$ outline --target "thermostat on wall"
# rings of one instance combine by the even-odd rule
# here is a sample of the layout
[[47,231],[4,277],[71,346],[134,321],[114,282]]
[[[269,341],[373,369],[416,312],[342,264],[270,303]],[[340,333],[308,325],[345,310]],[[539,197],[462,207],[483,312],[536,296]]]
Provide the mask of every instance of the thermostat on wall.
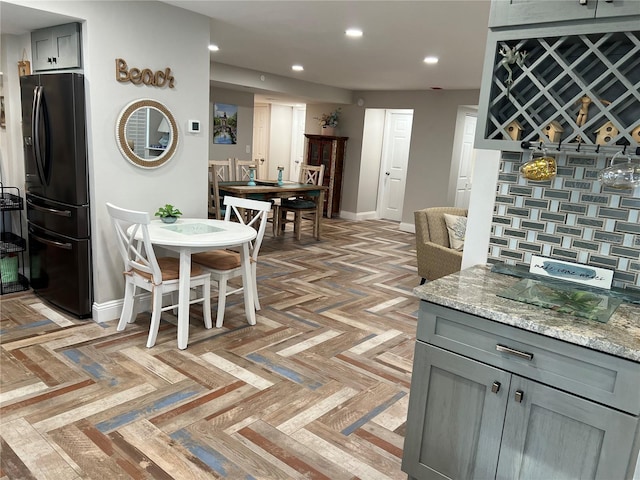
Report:
[[188,120],[188,132],[191,133],[199,133],[200,131],[200,121],[196,120]]

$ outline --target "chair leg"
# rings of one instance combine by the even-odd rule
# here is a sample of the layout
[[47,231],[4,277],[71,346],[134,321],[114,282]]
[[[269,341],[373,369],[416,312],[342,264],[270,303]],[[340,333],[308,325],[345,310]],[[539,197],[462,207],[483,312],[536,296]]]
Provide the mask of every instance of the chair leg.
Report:
[[136,287],[133,283],[127,281],[125,287],[124,300],[123,307],[120,318],[117,328],[117,331],[123,331],[127,323],[131,323],[134,321],[133,314],[133,305],[135,301]]
[[146,344],[147,348],[151,348],[155,345],[159,328],[159,326],[162,310],[162,297],[163,297],[161,289],[156,289],[152,294],[153,297],[152,302],[152,311],[151,320],[148,339]]
[[218,305],[216,323],[216,328],[221,328],[223,324],[226,302],[227,280],[228,278],[224,277],[218,280]]
[[252,275],[252,286],[254,294],[254,305],[256,310],[260,310],[261,308],[259,301],[258,293],[257,288],[257,264],[253,261],[251,265]]
[[302,215],[299,211],[295,213],[294,226],[294,232],[297,240],[301,240],[301,231]]
[[205,280],[205,282],[202,286],[203,304],[203,313],[205,328],[208,329],[212,328],[211,303],[211,283],[210,277]]

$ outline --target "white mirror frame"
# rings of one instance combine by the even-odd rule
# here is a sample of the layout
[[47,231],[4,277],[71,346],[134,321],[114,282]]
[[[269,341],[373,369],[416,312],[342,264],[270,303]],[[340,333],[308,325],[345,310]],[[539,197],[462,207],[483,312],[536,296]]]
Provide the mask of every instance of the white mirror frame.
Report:
[[[116,141],[119,148],[124,157],[136,166],[148,169],[158,168],[167,162],[173,157],[178,145],[179,138],[177,125],[173,116],[166,106],[156,100],[148,99],[141,99],[129,103],[121,112],[116,123]],[[166,117],[170,128],[170,141],[165,150],[159,156],[148,159],[143,158],[134,153],[127,140],[126,135],[126,125],[133,112],[141,108],[147,108],[147,107],[156,109]]]

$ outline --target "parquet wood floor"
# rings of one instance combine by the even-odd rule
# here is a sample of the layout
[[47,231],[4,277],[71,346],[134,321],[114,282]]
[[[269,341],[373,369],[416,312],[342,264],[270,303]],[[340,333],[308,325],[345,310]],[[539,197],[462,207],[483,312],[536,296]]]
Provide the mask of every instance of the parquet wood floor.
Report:
[[276,239],[267,234],[258,266],[260,304],[256,326],[250,327],[245,321],[241,296],[230,297],[223,328],[204,329],[198,305],[192,308],[189,347],[177,350],[175,316],[165,312],[155,348],[145,348],[150,314],[144,312],[123,332],[116,332],[116,320],[100,324],[72,319],[51,309],[31,293],[1,297],[0,479],[283,479],[407,479],[400,469],[419,300],[411,294],[419,279],[416,272],[414,235],[398,231],[398,223],[378,220],[355,222],[333,219],[324,222],[323,240],[316,242],[307,228],[298,242],[290,232]]

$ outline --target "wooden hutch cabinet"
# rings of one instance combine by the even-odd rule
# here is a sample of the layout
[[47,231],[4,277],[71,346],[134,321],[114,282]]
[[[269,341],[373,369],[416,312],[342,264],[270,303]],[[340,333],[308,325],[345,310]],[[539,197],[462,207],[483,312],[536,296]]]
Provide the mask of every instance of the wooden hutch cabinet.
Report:
[[321,165],[325,166],[323,185],[327,186],[329,189],[325,197],[324,215],[330,218],[339,214],[343,173],[343,165],[348,137],[341,137],[309,134],[305,134],[307,141],[305,163],[316,166]]

